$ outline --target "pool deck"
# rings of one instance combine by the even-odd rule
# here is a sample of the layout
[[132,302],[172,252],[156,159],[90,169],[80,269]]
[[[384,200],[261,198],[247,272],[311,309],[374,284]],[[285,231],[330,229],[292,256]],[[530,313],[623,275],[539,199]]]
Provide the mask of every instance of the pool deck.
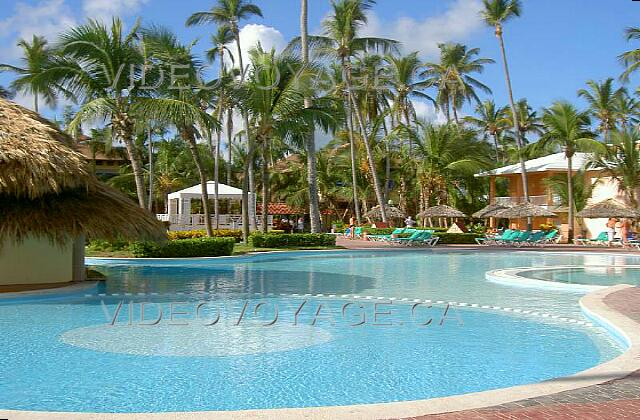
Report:
[[[640,419],[640,288],[626,285],[619,285],[589,293],[581,299],[581,305],[585,311],[602,320],[627,339],[630,345],[626,352],[615,359],[569,377],[509,388],[427,400],[351,406],[217,412],[123,414],[97,413],[60,413],[13,411],[0,411],[0,419],[25,420],[40,419],[63,420],[141,420],[172,419],[176,420],[239,419],[386,419],[452,419]],[[348,243],[350,249],[380,248],[380,244],[375,242],[340,240]],[[556,251],[587,251],[608,252],[606,248],[591,248],[559,246],[544,249]],[[465,246],[440,246],[433,249],[491,249],[487,247]],[[613,252],[638,253],[613,248]]]

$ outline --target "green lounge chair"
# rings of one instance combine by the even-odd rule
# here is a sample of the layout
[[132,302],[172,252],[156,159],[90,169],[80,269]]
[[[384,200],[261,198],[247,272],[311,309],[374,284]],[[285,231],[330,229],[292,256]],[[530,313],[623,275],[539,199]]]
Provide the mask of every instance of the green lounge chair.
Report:
[[504,245],[509,244],[517,238],[521,233],[521,231],[517,230],[512,230],[511,232],[507,234],[503,234],[500,238],[496,238],[496,244],[499,245]]
[[383,235],[368,235],[368,238],[374,241],[387,241],[392,238],[396,235],[400,235],[406,233],[407,228],[396,228],[391,234]]
[[561,235],[559,235],[559,231],[557,229],[553,229],[545,235],[545,236],[539,243],[540,246],[545,246],[543,245],[554,243],[558,243],[561,238]]
[[542,240],[543,240],[546,235],[546,232],[542,231],[538,231],[534,233],[527,239],[527,240],[522,243],[521,244],[521,245],[525,245],[532,246],[536,245]]
[[478,245],[493,245],[498,243],[496,242],[500,240],[504,237],[510,235],[514,231],[511,229],[506,229],[506,230],[501,233],[502,234],[498,234],[491,236],[487,236],[484,238],[476,238],[475,240]]
[[416,245],[422,243],[423,239],[427,234],[432,235],[431,231],[415,231],[409,237],[405,238],[393,238],[388,242],[398,245],[404,245],[409,246]]
[[575,239],[574,242],[580,245],[586,246],[587,245],[604,245],[608,243],[608,234],[605,230],[598,235],[598,236],[594,238],[587,238]]
[[513,238],[511,240],[507,239],[504,244],[507,245],[521,246],[523,243],[527,241],[532,234],[532,231],[522,231],[517,235]]
[[433,231],[425,231],[427,232],[424,236],[423,234],[422,240],[423,244],[424,244],[430,247],[436,246],[438,242],[440,238],[441,237],[435,236]]

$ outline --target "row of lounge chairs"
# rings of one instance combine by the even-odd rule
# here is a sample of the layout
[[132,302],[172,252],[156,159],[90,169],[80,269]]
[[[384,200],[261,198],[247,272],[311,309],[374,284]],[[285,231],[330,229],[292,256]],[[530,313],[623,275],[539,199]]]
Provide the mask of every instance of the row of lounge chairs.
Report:
[[[440,237],[434,236],[434,231],[428,230],[419,230],[411,228],[396,228],[391,234],[385,235],[366,235],[367,240],[384,242],[389,244],[403,246],[427,246],[434,247],[438,242]],[[356,227],[354,231],[354,237],[360,238],[363,236],[361,228]],[[344,236],[350,236],[350,230],[348,229]]]
[[555,229],[548,232],[542,231],[523,231],[511,229],[507,229],[503,232],[492,236],[487,236],[483,238],[477,238],[475,242],[479,245],[508,246],[515,246],[519,247],[524,246],[543,246],[549,244],[554,244],[559,242],[561,238],[559,231]]
[[634,239],[624,242],[619,238],[615,238],[611,243],[609,240],[608,233],[604,231],[594,238],[578,238],[573,241],[577,244],[584,246],[615,246],[637,248],[640,250],[640,240]]

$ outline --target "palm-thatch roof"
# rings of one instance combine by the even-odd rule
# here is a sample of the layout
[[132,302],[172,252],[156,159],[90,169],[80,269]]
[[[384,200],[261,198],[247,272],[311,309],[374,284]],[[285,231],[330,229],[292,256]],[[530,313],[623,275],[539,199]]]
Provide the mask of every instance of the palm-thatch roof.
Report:
[[431,207],[422,212],[417,215],[420,217],[435,217],[458,218],[462,218],[467,217],[464,213],[452,207],[445,205],[440,205]]
[[473,218],[483,219],[493,217],[495,217],[497,213],[501,212],[503,210],[510,208],[508,205],[499,203],[494,203],[488,205],[482,209],[472,214]]
[[82,187],[87,184],[91,176],[84,157],[70,148],[72,140],[51,123],[35,113],[7,100],[0,99],[0,170],[0,193],[9,194],[16,197],[36,198],[49,193],[57,193],[65,189]]
[[[398,208],[390,205],[384,205],[385,212],[387,217],[392,218],[405,218],[406,214]],[[365,216],[372,219],[379,219],[382,217],[381,213],[381,209],[379,205],[377,205],[367,212]]]
[[640,217],[640,211],[614,199],[608,199],[597,203],[593,204],[586,207],[576,215],[577,217],[586,218],[607,218],[611,217],[626,218],[635,218]]
[[512,219],[514,218],[537,217],[554,217],[557,215],[546,208],[535,205],[527,202],[515,206],[496,213],[495,217]]
[[7,238],[19,242],[29,236],[49,238],[53,242],[61,243],[83,234],[89,238],[166,239],[166,232],[162,224],[150,213],[140,208],[129,198],[95,179],[82,155],[72,150],[69,146],[71,139],[37,114],[8,101],[0,100],[0,244]]

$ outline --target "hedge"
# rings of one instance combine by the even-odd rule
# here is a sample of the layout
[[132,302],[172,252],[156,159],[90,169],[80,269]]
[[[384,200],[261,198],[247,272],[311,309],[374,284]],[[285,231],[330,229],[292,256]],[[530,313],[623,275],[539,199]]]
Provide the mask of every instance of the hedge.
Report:
[[206,257],[227,256],[232,255],[235,243],[234,238],[195,238],[191,239],[181,239],[170,241],[165,244],[159,244],[152,242],[135,242],[130,245],[129,249],[135,257],[148,258],[176,258],[199,257]]
[[294,233],[290,234],[252,233],[249,239],[251,245],[256,248],[274,248],[297,247],[333,246],[335,246],[336,239],[335,235],[323,234]]
[[[189,239],[200,238],[207,237],[206,230],[190,230],[186,231],[168,231],[168,240]],[[213,230],[213,237],[231,237],[235,239],[235,242],[242,242],[242,232],[239,230],[221,229],[219,230]]]
[[471,233],[455,233],[437,232],[433,235],[440,238],[438,244],[476,244],[475,239],[479,238],[484,236],[482,235]]

